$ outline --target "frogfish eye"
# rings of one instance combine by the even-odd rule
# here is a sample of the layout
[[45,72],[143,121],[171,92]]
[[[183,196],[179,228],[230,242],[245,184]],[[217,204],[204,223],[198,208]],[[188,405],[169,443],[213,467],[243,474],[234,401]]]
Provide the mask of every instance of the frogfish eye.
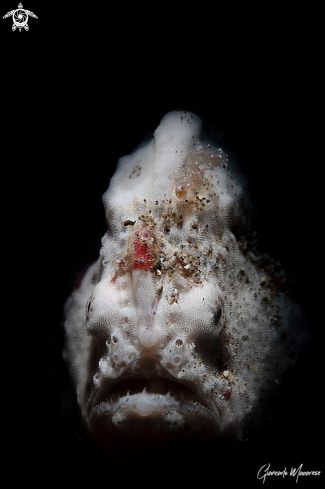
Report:
[[221,306],[216,313],[214,319],[214,323],[217,325],[219,322],[221,318],[222,312]]
[[91,305],[91,297],[90,297],[87,303],[86,308],[86,319],[88,320],[89,313]]

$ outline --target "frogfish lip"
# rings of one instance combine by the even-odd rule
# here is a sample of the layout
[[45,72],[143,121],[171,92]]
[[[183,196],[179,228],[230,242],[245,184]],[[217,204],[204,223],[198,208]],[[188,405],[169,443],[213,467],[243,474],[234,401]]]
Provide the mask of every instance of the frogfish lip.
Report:
[[91,404],[90,421],[103,416],[113,419],[121,419],[124,417],[136,419],[145,418],[150,419],[159,418],[168,419],[168,415],[171,420],[183,417],[182,418],[188,421],[201,419],[206,423],[215,425],[220,423],[220,416],[214,407],[213,412],[209,405],[210,403],[203,400],[201,396],[185,384],[169,378],[154,376],[147,378],[143,376],[135,376],[118,380],[113,383],[109,382],[107,384],[100,387]]

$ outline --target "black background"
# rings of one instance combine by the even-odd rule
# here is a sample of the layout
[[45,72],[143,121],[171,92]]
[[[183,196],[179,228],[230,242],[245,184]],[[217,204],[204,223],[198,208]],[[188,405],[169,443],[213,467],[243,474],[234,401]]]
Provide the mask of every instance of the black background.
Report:
[[[183,6],[180,13],[163,4],[109,6],[94,2],[70,5],[30,1],[22,4],[37,15],[38,19],[29,18],[29,32],[11,32],[12,18],[1,20],[1,174],[3,293],[2,420],[3,438],[9,461],[24,469],[14,475],[42,484],[55,475],[65,486],[91,473],[95,483],[102,478],[109,484],[115,476],[122,485],[134,483],[154,469],[160,478],[173,487],[172,469],[177,469],[179,477],[201,478],[202,485],[210,479],[214,485],[237,482],[261,485],[256,478],[257,470],[267,462],[274,471],[304,465],[304,470],[323,470],[323,462],[317,444],[324,439],[321,397],[323,388],[321,271],[323,243],[321,221],[320,155],[315,153],[314,119],[317,113],[315,86],[317,75],[312,49],[302,34],[310,23],[303,12],[273,14],[267,9],[224,12],[219,5]],[[248,175],[253,204],[258,211],[258,235],[270,253],[296,278],[298,294],[314,339],[294,377],[286,379],[275,408],[273,420],[246,441],[239,444],[197,450],[186,456],[167,453],[150,463],[145,460],[128,474],[99,459],[85,440],[76,439],[77,424],[60,411],[61,398],[68,384],[61,355],[62,341],[60,326],[63,305],[78,272],[99,254],[100,240],[106,229],[101,197],[107,188],[119,157],[129,153],[148,133],[156,128],[165,113],[178,108],[195,112],[207,123],[212,123],[222,131]],[[320,477],[299,478],[299,485],[320,485]],[[265,483],[294,484],[291,478],[270,477]],[[2,1],[1,16],[18,6],[13,1]]]

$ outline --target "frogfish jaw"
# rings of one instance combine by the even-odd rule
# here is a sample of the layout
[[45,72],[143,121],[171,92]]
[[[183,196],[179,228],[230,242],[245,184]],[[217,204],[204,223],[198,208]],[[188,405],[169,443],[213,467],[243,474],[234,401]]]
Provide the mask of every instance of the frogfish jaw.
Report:
[[87,421],[86,429],[92,438],[104,448],[113,443],[120,446],[134,444],[146,444],[182,441],[193,437],[203,440],[210,440],[218,438],[224,438],[229,439],[235,435],[230,431],[226,433],[220,429],[221,417],[219,411],[210,399],[204,400],[192,389],[169,376],[165,377],[154,375],[147,377],[135,375],[131,377],[123,376],[122,380],[117,380],[107,391],[107,387],[113,382],[105,382],[96,394],[91,404],[90,414]]

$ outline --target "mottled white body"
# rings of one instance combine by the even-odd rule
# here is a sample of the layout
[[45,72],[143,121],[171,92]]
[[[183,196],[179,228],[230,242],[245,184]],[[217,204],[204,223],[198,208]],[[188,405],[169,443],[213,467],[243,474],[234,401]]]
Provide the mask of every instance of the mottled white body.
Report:
[[243,236],[249,232],[251,205],[245,189],[245,179],[233,162],[229,162],[221,149],[200,139],[201,120],[189,112],[173,112],[166,115],[155,132],[154,139],[120,161],[103,199],[109,229],[103,239],[99,260],[89,268],[78,288],[74,290],[65,307],[65,323],[66,339],[64,355],[75,391],[85,432],[100,446],[145,432],[174,437],[189,433],[213,437],[230,436],[241,437],[246,426],[259,420],[263,415],[265,402],[274,391],[284,371],[293,364],[298,352],[308,336],[301,309],[281,289],[282,276],[271,260],[265,267],[265,259],[255,250],[247,249]]

